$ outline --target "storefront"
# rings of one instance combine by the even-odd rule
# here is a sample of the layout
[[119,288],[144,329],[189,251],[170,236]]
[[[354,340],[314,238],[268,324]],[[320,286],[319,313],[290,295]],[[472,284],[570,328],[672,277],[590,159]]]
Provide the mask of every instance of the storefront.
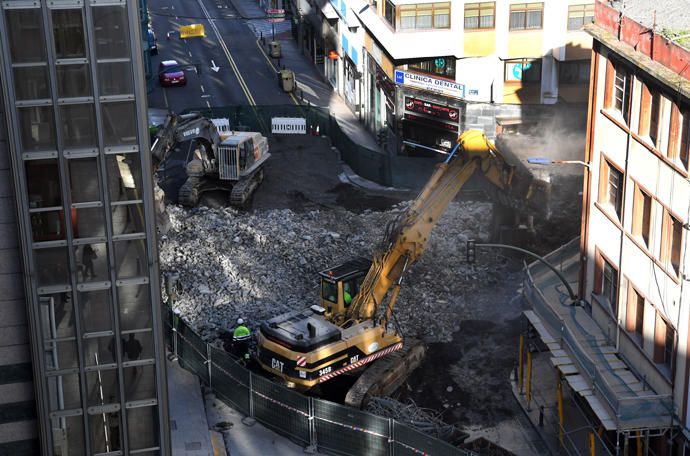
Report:
[[[403,154],[414,156],[429,156],[438,153],[446,153],[451,151],[455,143],[460,130],[461,111],[460,107],[453,107],[428,101],[418,96],[411,96],[405,95],[403,103],[402,125],[403,143]],[[437,151],[433,153],[430,149]]]
[[326,47],[327,51],[325,61],[325,75],[328,82],[332,85],[335,90],[338,86],[337,80],[338,72],[338,66],[340,58],[339,54],[335,49],[335,45],[329,42]]

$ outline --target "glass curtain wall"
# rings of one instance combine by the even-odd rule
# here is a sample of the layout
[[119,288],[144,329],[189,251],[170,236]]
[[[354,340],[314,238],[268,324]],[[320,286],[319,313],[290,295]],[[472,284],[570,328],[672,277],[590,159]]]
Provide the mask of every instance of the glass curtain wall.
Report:
[[42,353],[39,378],[34,381],[43,392],[41,424],[45,442],[49,442],[43,454],[63,455],[138,454],[151,456],[168,454],[165,392],[160,338],[157,282],[151,224],[151,193],[143,189],[151,186],[148,156],[148,144],[140,124],[135,93],[144,83],[137,41],[137,2],[112,0],[32,2],[2,1],[3,82],[7,101],[17,101],[7,108],[13,132],[13,161],[23,187],[19,189],[17,205],[26,229],[24,241],[33,296],[31,304],[38,321],[30,322],[40,340],[33,341],[34,348]]

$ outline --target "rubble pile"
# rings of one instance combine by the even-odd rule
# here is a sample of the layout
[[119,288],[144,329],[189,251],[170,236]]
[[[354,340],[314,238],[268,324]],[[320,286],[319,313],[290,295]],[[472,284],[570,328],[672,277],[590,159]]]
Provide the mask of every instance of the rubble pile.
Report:
[[[384,212],[367,211],[357,214],[341,209],[297,213],[287,209],[243,213],[231,208],[213,209],[202,207],[189,211],[172,205],[167,208],[171,228],[160,240],[161,273],[174,272],[179,274],[181,288],[176,305],[183,317],[206,341],[220,343],[219,337],[234,326],[235,319],[242,316],[255,331],[261,321],[287,311],[305,308],[319,302],[319,272],[358,256],[369,258],[384,235],[386,223],[406,209],[408,203],[402,203]],[[406,275],[395,312],[395,317],[405,336],[417,337],[429,342],[448,342],[462,320],[482,311],[471,307],[472,294],[476,287],[498,282],[502,272],[494,252],[481,252],[478,264],[468,265],[465,259],[465,241],[469,239],[488,240],[492,206],[488,203],[464,202],[451,204],[434,230],[425,253]]]
[[[462,432],[453,425],[445,423],[442,416],[443,412],[438,412],[434,410],[420,407],[410,398],[404,403],[389,397],[372,397],[365,406],[365,410],[378,416],[386,418],[391,418],[412,428],[443,440],[450,440],[457,437]],[[463,435],[467,438],[467,433]]]

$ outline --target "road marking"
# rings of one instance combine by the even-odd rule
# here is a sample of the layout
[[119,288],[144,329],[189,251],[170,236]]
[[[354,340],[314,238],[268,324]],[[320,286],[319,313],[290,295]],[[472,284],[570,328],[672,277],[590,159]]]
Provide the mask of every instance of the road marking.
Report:
[[163,87],[163,95],[166,109],[169,110],[169,104],[167,96],[167,88]]
[[237,79],[242,90],[251,106],[256,106],[256,104],[232,56],[215,23],[211,18],[206,8],[201,0],[197,0],[198,4],[200,5],[205,16],[216,36],[224,52]]
[[211,106],[209,101],[208,100],[206,101],[207,107],[209,107],[210,109]]
[[212,64],[211,69],[215,72],[217,73],[219,70],[221,68],[216,65],[214,60],[212,58],[211,62]]
[[[257,38],[256,44],[262,54],[270,67],[272,68],[275,73],[278,73],[278,70],[265,52],[263,48],[260,44],[260,40],[258,39]],[[292,100],[296,105],[300,104],[294,95],[290,92],[288,94]],[[294,82],[297,83],[297,81]]]
[[189,56],[192,57],[192,55],[191,51],[188,51]]
[[205,89],[203,85],[201,84],[200,83],[200,88],[202,92],[205,92]]

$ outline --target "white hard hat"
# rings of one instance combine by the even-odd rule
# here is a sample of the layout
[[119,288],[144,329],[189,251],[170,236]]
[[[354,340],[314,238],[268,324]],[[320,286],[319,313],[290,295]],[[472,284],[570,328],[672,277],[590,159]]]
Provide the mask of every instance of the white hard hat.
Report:
[[241,325],[244,324],[244,320],[242,318],[238,318],[237,320],[237,324]]

